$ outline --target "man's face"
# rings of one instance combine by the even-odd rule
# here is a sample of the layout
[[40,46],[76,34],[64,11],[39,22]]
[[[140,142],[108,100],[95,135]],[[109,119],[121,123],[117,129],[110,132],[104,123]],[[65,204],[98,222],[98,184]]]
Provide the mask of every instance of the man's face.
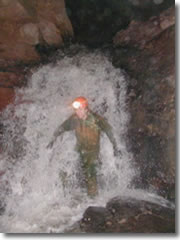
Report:
[[79,107],[79,108],[75,110],[76,114],[80,119],[85,120],[87,117],[88,109],[83,107]]

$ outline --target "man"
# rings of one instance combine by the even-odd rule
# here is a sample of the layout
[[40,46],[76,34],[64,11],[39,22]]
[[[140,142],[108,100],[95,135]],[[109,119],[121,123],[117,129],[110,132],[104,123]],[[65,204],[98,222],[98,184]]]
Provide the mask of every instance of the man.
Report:
[[99,158],[100,142],[100,134],[103,130],[109,138],[113,146],[114,152],[116,156],[118,152],[116,142],[112,132],[112,128],[105,119],[94,113],[88,108],[88,102],[86,98],[82,97],[77,97],[72,104],[75,111],[75,113],[62,123],[55,132],[52,140],[47,147],[50,148],[52,147],[58,136],[59,136],[66,131],[75,130],[77,141],[77,151],[79,152],[81,160],[81,164],[83,169],[87,188],[88,195],[92,197],[96,195],[98,191],[97,189],[96,166]]

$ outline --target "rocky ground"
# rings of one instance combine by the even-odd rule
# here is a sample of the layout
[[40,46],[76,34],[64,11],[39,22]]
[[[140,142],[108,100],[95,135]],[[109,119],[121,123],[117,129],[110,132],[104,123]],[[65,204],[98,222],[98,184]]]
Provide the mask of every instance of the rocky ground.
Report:
[[70,229],[67,230],[68,233],[175,233],[175,214],[173,209],[166,207],[161,206],[157,204],[131,198],[115,198],[107,202],[106,207],[96,207],[92,206],[88,207],[84,213],[83,218],[78,222]]

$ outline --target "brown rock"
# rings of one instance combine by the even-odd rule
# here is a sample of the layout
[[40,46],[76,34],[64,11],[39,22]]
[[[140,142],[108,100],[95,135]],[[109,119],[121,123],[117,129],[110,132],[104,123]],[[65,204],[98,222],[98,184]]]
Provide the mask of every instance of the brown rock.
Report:
[[28,13],[24,7],[20,4],[18,0],[6,1],[0,0],[0,17],[1,21],[12,21],[12,22],[20,21],[24,20],[30,17]]
[[23,73],[7,72],[0,72],[0,87],[7,88],[11,88],[21,86],[24,80],[24,75]]
[[[14,64],[22,62],[26,64],[26,63],[37,62],[40,60],[40,57],[36,51],[34,47],[28,44],[19,42],[14,42],[12,38],[11,39],[11,40],[3,45],[3,48],[0,48],[0,51],[2,51],[1,56],[2,59],[6,61],[14,61]],[[11,42],[11,46],[10,44]]]
[[61,36],[60,32],[57,27],[56,27],[54,23],[43,20],[39,22],[39,28],[41,32],[43,38],[48,45],[57,45],[57,46],[63,43],[63,40]]
[[122,30],[116,34],[113,40],[115,45],[125,46],[128,45],[135,46],[140,48],[144,48],[147,43],[151,41],[162,32],[166,29],[174,25],[175,23],[175,11],[174,7],[171,7],[160,15],[159,17],[154,17],[149,20],[150,21],[144,22],[140,22],[133,20],[130,24],[128,28],[129,29]]
[[0,111],[1,111],[9,104],[13,102],[15,97],[15,93],[13,88],[0,88]]
[[0,38],[0,65],[2,68],[1,62],[6,61],[13,61],[16,63],[21,62],[26,63],[39,61],[40,57],[36,50],[35,46],[38,44],[44,45],[46,42],[49,46],[54,45],[59,46],[63,44],[63,37],[68,36],[72,36],[73,34],[72,26],[66,14],[64,0],[54,0],[50,1],[34,0],[30,1],[20,0],[16,0],[8,1],[0,0],[0,27],[1,31]]
[[22,36],[24,42],[31,45],[35,45],[39,43],[40,41],[40,35],[38,25],[33,23],[26,23],[28,24],[24,24],[20,29],[20,30],[21,38]]
[[64,0],[58,0],[60,1],[54,0],[49,0],[45,1],[43,0],[39,0],[36,2],[36,6],[37,16],[40,22],[41,22],[43,18],[45,20],[52,23],[57,27],[60,32],[62,36],[65,35],[73,35],[73,31],[72,26],[69,19],[66,14],[65,5]]
[[[110,200],[106,205],[106,207],[91,206],[86,209],[81,220],[74,225],[67,233],[69,232],[73,233],[77,232],[90,233],[175,233],[175,210],[173,206],[163,205],[165,204],[160,205],[156,203],[146,201],[131,197],[117,197]],[[88,218],[91,218],[91,221],[88,221]]]

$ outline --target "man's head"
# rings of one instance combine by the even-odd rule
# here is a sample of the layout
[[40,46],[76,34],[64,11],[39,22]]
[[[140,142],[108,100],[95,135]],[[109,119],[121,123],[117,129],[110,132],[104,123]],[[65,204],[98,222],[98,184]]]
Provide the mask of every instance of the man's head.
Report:
[[76,113],[79,118],[85,120],[87,116],[88,110],[88,102],[86,98],[82,97],[78,97],[73,101],[72,105]]

